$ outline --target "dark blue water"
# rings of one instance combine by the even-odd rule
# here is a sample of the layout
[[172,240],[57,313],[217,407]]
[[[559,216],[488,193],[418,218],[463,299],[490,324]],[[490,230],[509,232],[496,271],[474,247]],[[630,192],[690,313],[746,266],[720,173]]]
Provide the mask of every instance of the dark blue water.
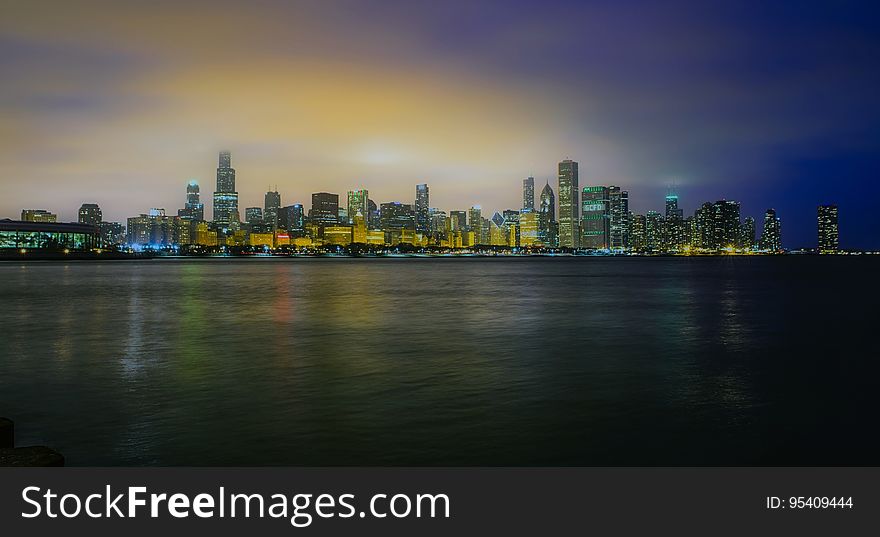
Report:
[[4,315],[0,340],[0,414],[16,420],[19,444],[46,444],[62,452],[70,465],[871,465],[880,463],[877,417],[880,406],[880,353],[877,345],[880,258],[792,257],[661,258],[356,259],[160,260],[141,262],[0,264],[0,306]]

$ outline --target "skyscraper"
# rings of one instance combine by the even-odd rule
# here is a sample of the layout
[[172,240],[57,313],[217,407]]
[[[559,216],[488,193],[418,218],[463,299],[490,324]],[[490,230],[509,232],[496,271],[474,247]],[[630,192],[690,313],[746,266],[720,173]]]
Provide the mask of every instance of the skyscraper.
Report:
[[264,223],[264,216],[262,208],[258,207],[247,207],[245,210],[245,220],[248,224],[253,225],[258,225]]
[[716,250],[724,249],[735,247],[738,242],[740,226],[740,203],[730,200],[719,200],[713,206],[713,243],[712,248]]
[[610,245],[610,204],[608,187],[602,186],[588,186],[583,188],[582,196],[581,237],[580,246],[584,248],[597,249],[608,249]]
[[97,226],[102,222],[102,212],[98,205],[93,203],[83,203],[78,212],[78,223],[87,224]]
[[713,204],[709,202],[704,202],[702,206],[695,211],[694,218],[694,239],[692,243],[693,246],[700,249],[711,250],[715,248],[714,233],[714,209]]
[[817,211],[818,239],[818,248],[820,252],[833,252],[839,249],[838,208],[836,204],[818,206]]
[[474,244],[483,244],[484,240],[481,212],[481,206],[472,206],[468,212],[468,231],[474,232]]
[[264,203],[263,220],[266,225],[273,229],[278,228],[278,213],[281,206],[281,197],[276,187],[276,191],[267,191],[264,197]]
[[216,179],[216,189],[213,196],[213,218],[215,223],[221,227],[226,227],[240,219],[238,204],[238,194],[235,188],[235,171],[231,166],[231,154],[227,150],[220,153]]
[[559,247],[574,248],[579,246],[578,237],[579,219],[578,186],[578,162],[566,159],[558,164],[559,217]]
[[291,237],[300,237],[304,236],[305,227],[304,214],[304,210],[302,204],[293,204],[282,209],[282,214],[284,214],[285,225],[290,234]]
[[533,209],[523,208],[519,217],[519,235],[520,237],[519,244],[524,247],[530,247],[539,242],[539,213]]
[[183,219],[196,222],[204,220],[204,206],[200,201],[200,188],[198,182],[193,179],[188,182],[187,187],[186,202],[184,208],[178,211],[178,216]]
[[338,218],[338,194],[334,194],[325,192],[312,193],[312,206],[309,212],[309,219],[314,224],[325,226],[330,225],[336,225]]
[[636,252],[641,252],[647,249],[647,221],[645,215],[631,214],[630,216],[631,228],[631,246]]
[[554,193],[548,182],[542,190],[540,197],[540,205],[538,215],[538,241],[546,247],[554,247],[558,246],[558,232],[555,214],[556,206],[556,201]]
[[347,192],[347,215],[350,223],[354,223],[354,218],[359,211],[360,211],[368,225],[369,216],[370,212],[369,207],[369,197],[367,189],[355,189]]
[[467,211],[450,211],[449,216],[451,223],[451,230],[461,232],[466,231],[467,227]]
[[413,230],[415,227],[415,216],[413,206],[409,204],[403,204],[399,202],[390,202],[380,204],[380,218],[382,230]]
[[427,184],[418,184],[416,187],[416,192],[414,210],[415,208],[416,231],[423,234],[428,234],[430,229],[429,196],[429,189]]
[[531,176],[523,180],[523,202],[522,209],[535,209],[534,184],[534,177]]
[[768,209],[765,213],[763,227],[760,242],[760,248],[767,251],[776,252],[782,250],[781,235],[781,223],[774,209]]
[[609,186],[610,237],[610,248],[615,250],[626,249],[630,248],[630,231],[631,227],[629,218],[628,191],[624,191],[616,186]]
[[645,218],[645,249],[649,251],[660,251],[662,248],[662,221],[663,217],[656,211],[647,211]]
[[678,197],[675,193],[671,193],[666,196],[665,201],[665,215],[667,218],[674,217],[683,218],[683,210],[678,207]]
[[755,248],[756,244],[756,226],[754,218],[750,217],[746,217],[743,221],[740,228],[739,247],[741,248],[750,250]]

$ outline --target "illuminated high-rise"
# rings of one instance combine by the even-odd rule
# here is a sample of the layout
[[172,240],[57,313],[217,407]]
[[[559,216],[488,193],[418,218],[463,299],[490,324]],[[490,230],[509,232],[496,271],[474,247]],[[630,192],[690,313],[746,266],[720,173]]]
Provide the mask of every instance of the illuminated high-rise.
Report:
[[240,220],[238,204],[238,195],[235,185],[235,171],[231,166],[231,153],[226,150],[220,153],[216,177],[216,189],[213,196],[213,219],[216,224],[221,227],[227,227]]
[[523,180],[523,200],[522,209],[535,209],[534,182],[534,177],[531,176]]
[[278,213],[281,206],[281,196],[277,189],[273,191],[267,191],[264,198],[263,222],[273,230],[278,227]]
[[558,226],[555,215],[556,205],[555,195],[552,188],[548,182],[542,190],[540,197],[540,204],[538,214],[538,241],[546,247],[554,247],[558,246]]
[[581,236],[580,247],[594,249],[608,249],[610,245],[610,204],[608,187],[602,186],[588,186],[583,188],[582,195]]
[[781,222],[774,209],[768,209],[765,213],[763,227],[759,245],[762,250],[773,252],[777,252],[782,250],[781,233]]
[[78,212],[78,223],[98,226],[102,221],[102,212],[99,206],[93,203],[83,203]]
[[713,230],[713,243],[711,248],[717,250],[732,248],[738,243],[740,227],[740,203],[730,200],[721,200],[714,203],[712,216]]
[[678,197],[675,193],[671,193],[666,196],[665,201],[665,216],[668,218],[676,217],[680,219],[683,218],[683,211],[678,205]]
[[178,216],[182,219],[189,221],[198,222],[204,220],[204,206],[200,201],[200,188],[198,183],[195,179],[188,181],[186,192],[186,202],[183,209],[178,210]]
[[309,219],[311,223],[321,226],[334,225],[337,223],[339,210],[339,195],[325,192],[312,193],[312,206],[309,212]]
[[530,247],[540,243],[539,238],[539,213],[533,209],[523,208],[519,217],[519,244],[524,247]]
[[390,202],[380,204],[380,219],[382,230],[408,230],[413,231],[415,228],[415,214],[412,205],[398,202]]
[[630,231],[631,227],[629,215],[630,215],[628,201],[628,191],[621,190],[619,186],[610,186],[608,194],[609,204],[609,232],[610,248],[616,250],[626,249],[630,248]]
[[368,190],[364,189],[352,190],[347,192],[347,216],[350,223],[354,223],[354,217],[359,211],[364,217],[366,223],[369,219],[369,199]]
[[245,220],[248,224],[253,225],[258,225],[264,223],[264,216],[262,208],[258,207],[246,207],[245,210]]
[[279,216],[280,225],[283,218],[283,227],[289,231],[291,237],[304,237],[305,229],[304,207],[300,204],[294,204],[283,208],[282,208],[280,213],[283,217]]
[[474,232],[474,244],[476,245],[483,244],[484,240],[488,238],[483,236],[483,231],[481,211],[481,206],[472,206],[468,211],[468,231]]
[[23,209],[21,212],[21,220],[24,221],[32,222],[53,223],[57,221],[57,215],[49,211],[41,209]]
[[647,211],[645,218],[645,250],[657,252],[662,250],[662,225],[663,217],[657,211]]
[[454,210],[449,213],[450,222],[450,226],[452,231],[463,232],[467,230],[467,211],[456,211]]
[[645,215],[631,214],[630,217],[631,228],[630,232],[631,234],[630,239],[632,249],[638,252],[646,251],[647,247],[647,220]]
[[416,231],[423,234],[428,234],[430,230],[430,221],[429,188],[427,184],[416,184],[415,205],[414,204],[415,215],[415,221]]
[[818,206],[817,211],[818,243],[818,248],[820,252],[833,252],[839,250],[838,208],[836,204]]
[[756,245],[756,228],[755,219],[751,217],[746,217],[743,221],[740,228],[739,247],[745,249],[754,249]]
[[578,235],[579,222],[578,163],[567,159],[558,164],[559,219],[559,227],[558,238],[560,247],[569,248],[575,248],[579,246]]

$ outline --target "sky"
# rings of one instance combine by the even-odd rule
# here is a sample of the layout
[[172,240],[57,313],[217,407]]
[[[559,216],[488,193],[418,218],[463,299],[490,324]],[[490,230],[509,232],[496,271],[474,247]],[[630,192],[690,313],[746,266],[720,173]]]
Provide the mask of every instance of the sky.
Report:
[[838,203],[842,247],[880,248],[880,220],[875,215],[880,189],[880,9],[867,2],[444,1],[317,1],[275,0],[81,1],[0,0],[0,218],[18,218],[22,208],[48,209],[71,222],[81,202],[98,202],[106,220],[120,221],[158,206],[173,213],[184,204],[187,181],[198,179],[208,214],[219,150],[231,150],[241,208],[263,205],[263,194],[277,185],[283,204],[310,203],[311,192],[367,188],[374,202],[413,202],[416,183],[429,183],[432,206],[453,211],[480,204],[485,212],[521,207],[521,179],[533,174],[538,192],[547,180],[556,191],[556,162],[569,157],[580,162],[580,185],[618,185],[629,191],[633,211],[663,210],[663,198],[673,183],[687,215],[703,202],[733,198],[760,223],[767,207],[777,209],[786,247],[814,246],[816,204]]

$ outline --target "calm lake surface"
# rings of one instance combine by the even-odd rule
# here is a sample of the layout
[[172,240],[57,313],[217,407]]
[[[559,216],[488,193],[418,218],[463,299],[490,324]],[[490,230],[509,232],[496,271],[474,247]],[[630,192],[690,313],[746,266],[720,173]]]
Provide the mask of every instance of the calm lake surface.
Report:
[[733,258],[170,259],[134,262],[0,263],[0,415],[15,419],[18,445],[45,444],[63,453],[70,465],[877,465],[880,461],[877,419],[880,403],[880,349],[878,343],[880,257],[737,257]]

